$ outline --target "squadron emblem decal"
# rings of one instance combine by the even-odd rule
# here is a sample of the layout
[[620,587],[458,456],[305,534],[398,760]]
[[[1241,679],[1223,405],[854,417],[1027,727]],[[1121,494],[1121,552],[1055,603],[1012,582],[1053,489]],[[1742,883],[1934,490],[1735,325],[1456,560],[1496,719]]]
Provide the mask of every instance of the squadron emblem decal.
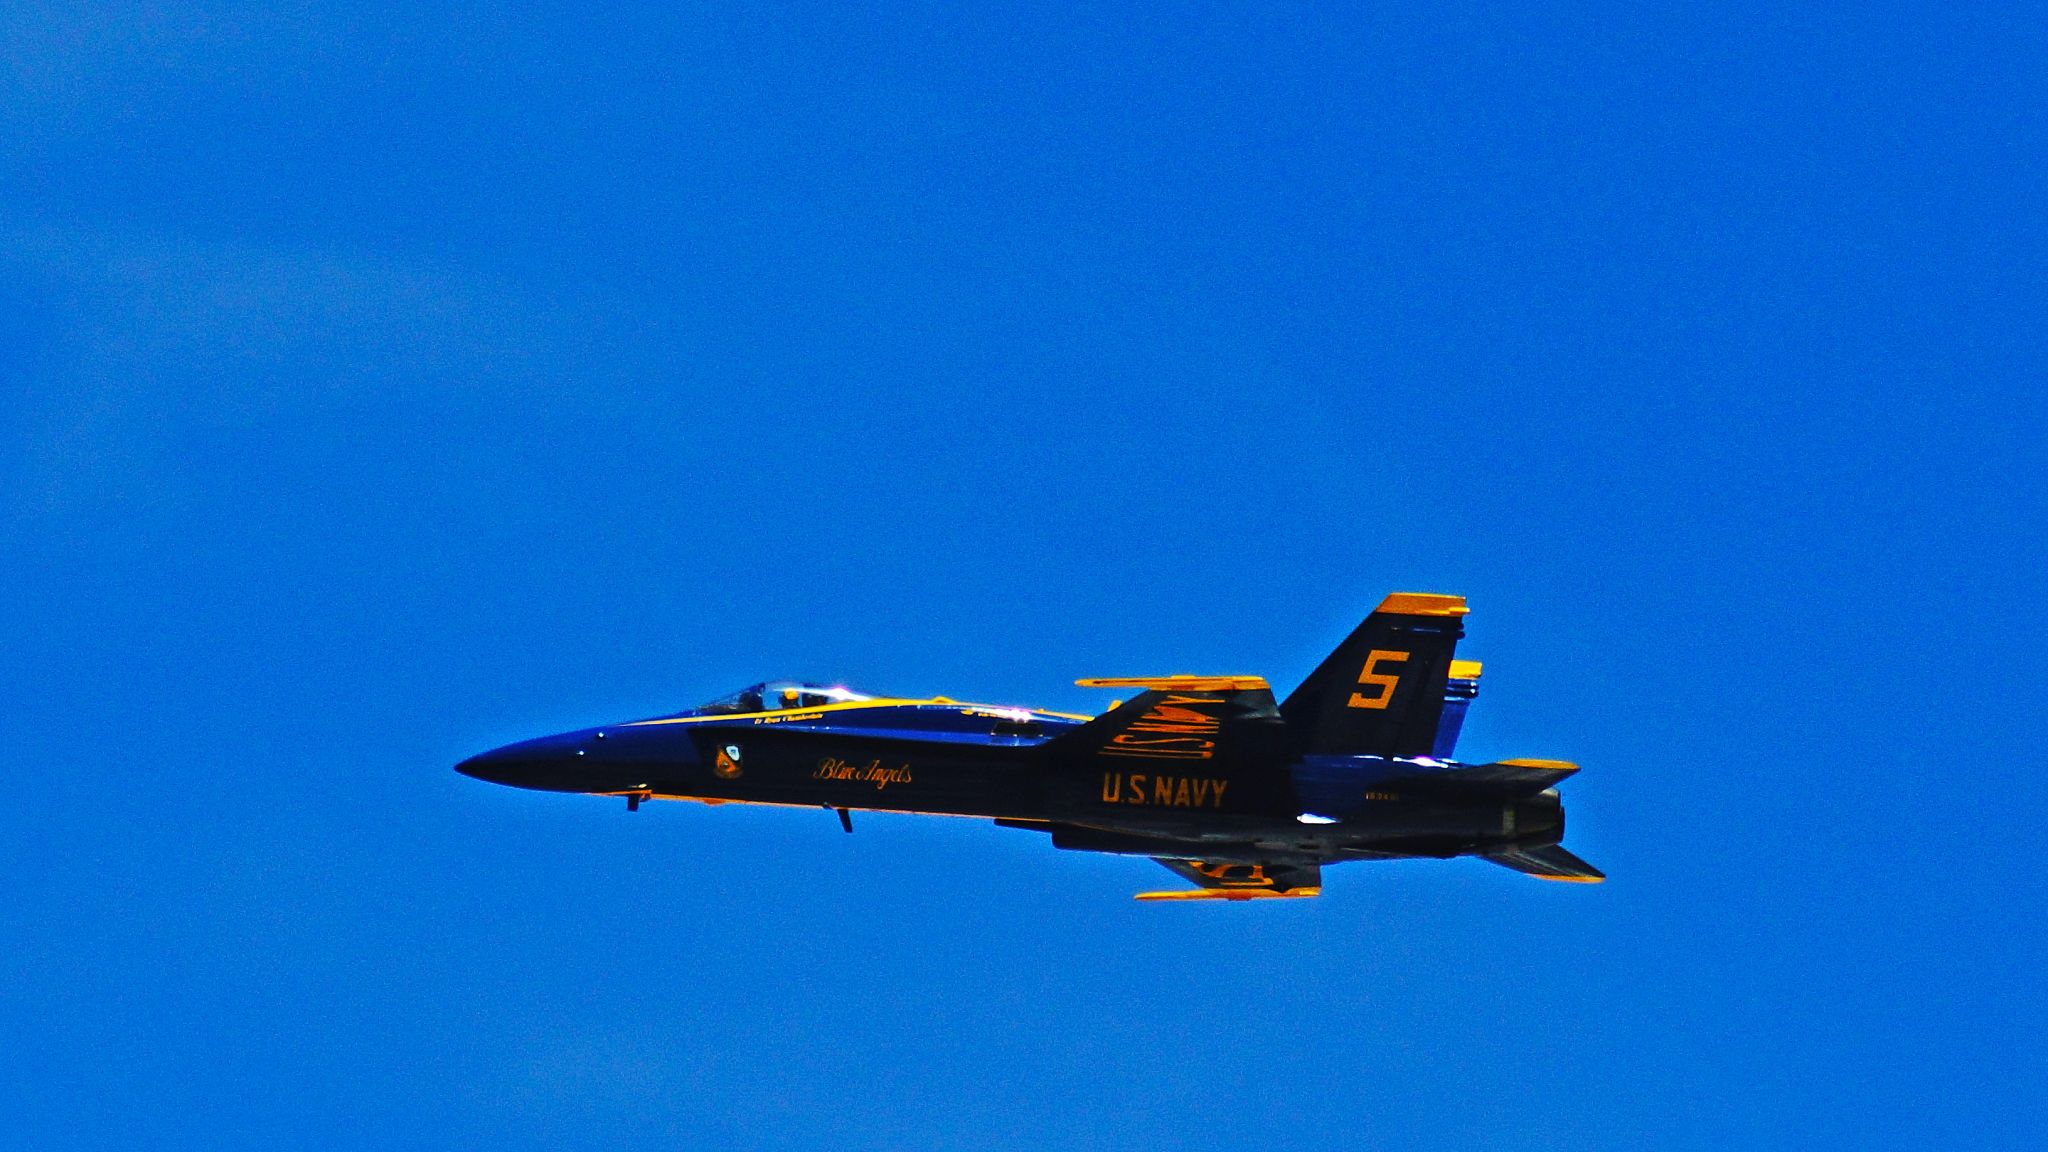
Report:
[[713,771],[716,777],[727,780],[734,779],[741,775],[741,750],[737,744],[728,744],[718,749]]

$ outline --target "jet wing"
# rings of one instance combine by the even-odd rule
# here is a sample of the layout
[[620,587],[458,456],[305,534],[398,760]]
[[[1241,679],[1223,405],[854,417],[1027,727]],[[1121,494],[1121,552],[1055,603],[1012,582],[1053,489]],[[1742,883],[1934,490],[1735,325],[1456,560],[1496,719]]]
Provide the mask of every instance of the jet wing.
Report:
[[1274,753],[1283,734],[1271,689],[1258,677],[1176,675],[1163,677],[1091,678],[1076,682],[1087,687],[1144,687],[1141,694],[1054,738],[1049,745],[1059,754],[1129,760],[1233,763]]
[[1134,898],[1143,901],[1186,900],[1246,900],[1264,898],[1312,897],[1320,894],[1320,866],[1313,864],[1280,864],[1194,860],[1154,857],[1157,862],[1198,885],[1197,889],[1144,892]]
[[1578,883],[1600,883],[1606,878],[1601,871],[1562,847],[1553,845],[1549,847],[1521,850],[1482,856],[1489,862],[1542,879]]

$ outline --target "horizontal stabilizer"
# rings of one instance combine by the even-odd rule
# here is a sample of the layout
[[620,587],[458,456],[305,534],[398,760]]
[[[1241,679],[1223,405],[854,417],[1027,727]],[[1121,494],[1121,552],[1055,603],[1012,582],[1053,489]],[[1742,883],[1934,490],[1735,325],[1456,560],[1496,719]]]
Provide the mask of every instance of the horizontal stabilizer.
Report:
[[1549,788],[1579,771],[1579,766],[1571,762],[1537,759],[1511,759],[1486,764],[1464,765],[1423,771],[1392,781],[1404,786],[1416,786],[1451,792],[1483,791],[1504,796],[1529,796]]
[[1604,873],[1560,846],[1552,846],[1485,855],[1481,858],[1493,863],[1541,879],[1579,883],[1599,883],[1605,879]]

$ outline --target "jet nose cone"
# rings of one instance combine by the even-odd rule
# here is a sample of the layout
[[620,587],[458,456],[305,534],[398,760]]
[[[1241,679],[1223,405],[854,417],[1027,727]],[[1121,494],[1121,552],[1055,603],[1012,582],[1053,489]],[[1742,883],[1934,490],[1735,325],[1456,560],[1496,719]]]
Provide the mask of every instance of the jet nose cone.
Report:
[[457,772],[470,777],[492,783],[503,784],[513,784],[521,774],[525,758],[514,753],[509,749],[498,749],[465,759],[454,767]]
[[574,751],[563,746],[560,738],[545,738],[507,745],[466,759],[455,766],[456,771],[467,776],[495,784],[527,788],[556,788],[565,786],[564,775],[573,762]]
[[492,750],[459,762],[454,768],[461,774],[495,784],[538,790],[574,792],[615,790],[608,785],[617,772],[604,753],[601,735],[579,731],[524,741]]

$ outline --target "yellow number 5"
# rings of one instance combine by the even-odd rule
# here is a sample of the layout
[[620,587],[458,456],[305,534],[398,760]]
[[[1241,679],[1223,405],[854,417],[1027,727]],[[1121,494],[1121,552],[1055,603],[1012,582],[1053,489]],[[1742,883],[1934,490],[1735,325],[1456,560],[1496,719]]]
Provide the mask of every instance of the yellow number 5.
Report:
[[1386,709],[1400,680],[1398,674],[1377,672],[1375,668],[1382,663],[1402,663],[1408,660],[1410,653],[1403,651],[1372,650],[1360,674],[1358,683],[1362,685],[1373,685],[1382,689],[1375,697],[1355,692],[1349,697],[1348,706],[1353,708],[1372,709]]

